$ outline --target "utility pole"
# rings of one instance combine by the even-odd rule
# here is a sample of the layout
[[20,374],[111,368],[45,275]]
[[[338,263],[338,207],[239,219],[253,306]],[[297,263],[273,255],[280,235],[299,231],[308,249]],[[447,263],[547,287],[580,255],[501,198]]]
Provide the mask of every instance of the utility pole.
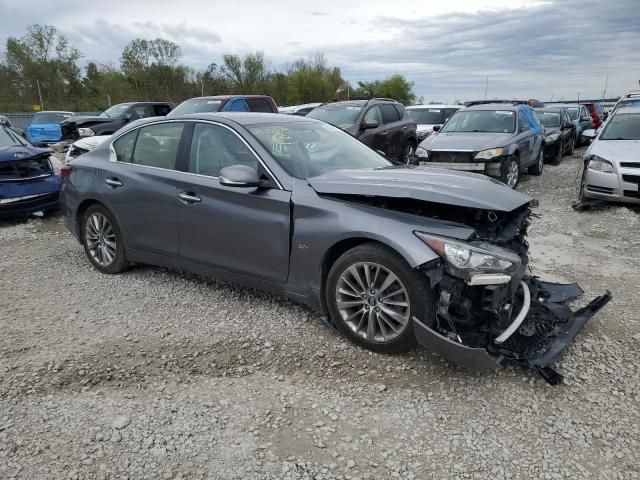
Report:
[[487,98],[488,86],[488,76],[487,74],[486,79],[485,85],[484,100],[488,99]]
[[107,94],[108,105],[110,109],[111,105],[112,106],[110,94]]
[[42,97],[39,81],[38,79],[36,80],[38,93],[41,110],[44,110],[43,102]]
[[608,72],[606,75],[604,90],[603,88],[602,100],[604,103],[604,99],[606,98],[606,92],[608,84]]

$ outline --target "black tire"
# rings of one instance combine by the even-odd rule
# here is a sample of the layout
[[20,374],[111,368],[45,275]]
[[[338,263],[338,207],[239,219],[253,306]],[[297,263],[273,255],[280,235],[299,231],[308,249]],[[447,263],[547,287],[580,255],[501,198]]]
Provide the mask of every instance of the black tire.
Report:
[[572,136],[569,146],[568,150],[566,153],[567,156],[572,157],[574,154],[576,143],[576,137],[574,136]]
[[413,154],[415,153],[416,145],[411,139],[404,144],[399,161],[406,164],[410,164]]
[[542,146],[539,153],[537,160],[536,158],[536,163],[528,168],[528,173],[532,175],[538,176],[541,175],[544,168],[544,146]]
[[[511,188],[515,189],[519,182],[521,174],[520,161],[518,155],[509,155],[503,159],[500,170],[500,179],[503,183]],[[517,177],[511,186],[509,182],[509,174],[512,168],[517,168]],[[515,167],[513,167],[512,163],[515,163]]]
[[[122,272],[128,268],[128,263],[125,253],[123,237],[117,223],[107,208],[99,204],[93,204],[84,213],[81,220],[80,230],[80,234],[83,246],[88,259],[95,268],[102,273],[107,274],[114,274]],[[112,228],[113,234],[115,241],[115,254],[110,262],[105,264],[101,264],[99,259],[92,252],[90,244],[91,240],[87,239],[90,234],[86,224],[93,215],[100,215],[106,219]]]
[[[376,243],[366,243],[353,248],[338,258],[329,271],[325,284],[325,299],[331,317],[338,329],[352,342],[377,353],[397,353],[407,351],[415,345],[412,317],[416,317],[428,325],[432,325],[435,320],[435,295],[428,287],[426,279],[423,275],[412,269],[398,253],[387,247]],[[337,304],[338,300],[338,283],[349,268],[364,262],[379,265],[396,275],[404,287],[408,296],[408,322],[404,328],[398,332],[396,337],[388,341],[381,340],[371,341],[359,334],[346,323]],[[364,295],[369,295],[365,290]]]
[[562,139],[561,138],[560,143],[556,156],[553,158],[552,163],[556,165],[560,164],[565,150],[564,140]]

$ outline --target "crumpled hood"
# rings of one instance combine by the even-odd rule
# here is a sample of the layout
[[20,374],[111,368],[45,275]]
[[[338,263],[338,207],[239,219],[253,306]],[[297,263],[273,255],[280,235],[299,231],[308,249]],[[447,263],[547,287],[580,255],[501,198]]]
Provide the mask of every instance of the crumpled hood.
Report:
[[16,145],[14,146],[0,148],[0,162],[5,162],[19,160],[39,156],[45,154],[52,154],[51,150],[47,148],[39,148],[27,146]]
[[500,182],[485,176],[471,173],[428,167],[394,167],[381,169],[337,170],[308,180],[309,185],[319,194],[359,195],[398,198],[405,198],[456,206],[497,211],[510,212],[530,202],[532,197],[511,189]]
[[88,126],[94,125],[102,123],[108,123],[116,120],[115,118],[95,116],[77,116],[72,118],[61,123],[61,125],[70,124],[74,124],[79,127]]
[[427,138],[419,145],[423,148],[430,150],[439,150],[462,151],[466,150],[471,151],[479,151],[492,148],[503,147],[513,135],[512,133],[444,133],[440,132]]
[[586,153],[586,155],[596,155],[612,162],[629,161],[638,161],[640,149],[640,140],[598,140],[591,144]]

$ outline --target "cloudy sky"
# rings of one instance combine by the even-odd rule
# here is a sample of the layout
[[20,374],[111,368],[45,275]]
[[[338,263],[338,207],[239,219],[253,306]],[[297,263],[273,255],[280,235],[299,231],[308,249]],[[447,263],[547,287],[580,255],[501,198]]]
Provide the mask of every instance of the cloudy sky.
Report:
[[483,97],[488,76],[488,98],[549,98],[601,97],[608,74],[607,94],[619,95],[640,85],[640,0],[408,0],[393,2],[387,0],[306,2],[299,0],[225,0],[111,0],[107,2],[31,0],[0,0],[0,44],[4,45],[8,36],[21,36],[29,23],[44,23],[57,26],[83,54],[83,61],[94,60],[105,63],[117,63],[124,46],[135,37],[169,39],[182,45],[184,63],[199,68],[220,60],[223,53],[244,53],[263,49],[274,69],[284,69],[288,62],[318,52],[324,52],[330,64],[341,67],[344,77],[354,84],[359,80],[370,80],[400,73],[415,83],[415,92],[429,100],[449,101]]

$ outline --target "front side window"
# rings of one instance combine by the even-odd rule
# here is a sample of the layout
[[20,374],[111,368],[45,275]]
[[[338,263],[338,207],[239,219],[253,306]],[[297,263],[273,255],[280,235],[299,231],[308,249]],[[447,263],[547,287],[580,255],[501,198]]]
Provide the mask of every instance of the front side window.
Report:
[[67,119],[72,117],[71,113],[55,112],[43,112],[35,114],[32,122],[34,125],[39,124],[57,124]]
[[188,172],[213,177],[218,177],[221,169],[234,165],[246,165],[257,169],[257,160],[255,156],[240,138],[227,128],[216,125],[201,123],[197,123],[194,129],[191,146]]
[[369,109],[366,113],[364,117],[364,121],[366,122],[370,122],[374,121],[381,125],[384,123],[382,113],[379,106],[378,107],[377,105],[370,108]]
[[126,112],[130,105],[124,104],[119,104],[121,105],[116,105],[104,111],[99,117],[117,118],[121,116]]
[[444,133],[467,133],[471,132],[478,133],[513,133],[515,129],[516,119],[516,112],[509,110],[461,110],[454,114],[441,130]]
[[640,114],[631,114],[624,113],[616,115],[608,121],[605,128],[600,136],[599,140],[640,140]]
[[168,105],[153,105],[155,116],[165,116],[171,111],[171,107]]
[[398,112],[395,107],[391,104],[381,104],[380,108],[382,112],[383,122],[381,123],[387,124],[391,123],[396,122],[400,119]]
[[138,165],[167,169],[175,169],[178,149],[184,127],[184,123],[180,122],[171,122],[152,125],[140,128],[138,134],[133,153],[131,163]]
[[301,179],[306,179],[318,176],[330,172],[343,169],[372,169],[389,167],[393,164],[376,152],[345,132],[328,124],[303,122],[260,124],[248,127],[250,132],[273,157],[276,161],[289,175]]
[[133,152],[135,145],[136,140],[139,130],[137,129],[129,132],[115,140],[112,145],[115,152],[117,161],[121,162],[130,163],[132,162]]

